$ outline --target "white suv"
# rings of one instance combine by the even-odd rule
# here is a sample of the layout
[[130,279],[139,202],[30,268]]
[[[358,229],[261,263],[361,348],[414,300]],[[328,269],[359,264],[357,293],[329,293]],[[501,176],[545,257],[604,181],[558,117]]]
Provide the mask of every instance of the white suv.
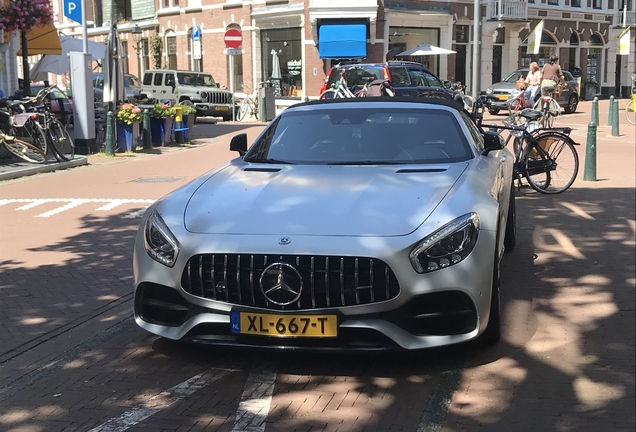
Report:
[[172,100],[178,103],[193,105],[197,111],[197,116],[209,116],[222,117],[224,121],[232,120],[232,110],[233,96],[231,92],[220,89],[210,73],[182,70],[157,69],[155,70],[146,70],[143,77],[141,93],[158,100]]

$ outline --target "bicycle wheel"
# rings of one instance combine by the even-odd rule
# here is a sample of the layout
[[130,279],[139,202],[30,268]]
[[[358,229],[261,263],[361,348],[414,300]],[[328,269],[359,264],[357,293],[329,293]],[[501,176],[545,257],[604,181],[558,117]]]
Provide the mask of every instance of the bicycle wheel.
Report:
[[46,136],[41,126],[33,120],[29,120],[23,125],[24,130],[27,136],[19,138],[29,143],[40,149],[46,156],[48,148]]
[[238,110],[236,121],[240,122],[244,119],[248,111],[249,107],[249,103],[247,97],[245,97],[239,108],[239,112]]
[[4,139],[2,142],[7,150],[16,156],[28,162],[35,163],[46,163],[46,156],[38,147],[34,146],[29,143],[16,138],[11,139],[13,140],[8,140]]
[[636,112],[635,114],[636,106],[635,100],[632,96],[632,100],[626,105],[625,110],[625,114],[628,121],[630,123],[633,125],[636,125]]
[[73,141],[65,127],[58,121],[54,120],[49,123],[49,127],[47,129],[47,133],[51,147],[58,161],[69,161],[73,159],[75,150]]
[[[579,165],[578,154],[571,139],[567,136],[553,133],[544,133],[539,135],[536,139],[537,144],[542,148],[544,153],[534,147],[528,152],[528,156],[526,168],[528,177],[527,178],[532,187],[539,192],[549,194],[556,194],[561,193],[568,189],[574,182],[578,173]],[[533,161],[532,156],[535,156]]]
[[327,89],[320,95],[319,99],[329,99],[336,98],[337,92],[333,89]]

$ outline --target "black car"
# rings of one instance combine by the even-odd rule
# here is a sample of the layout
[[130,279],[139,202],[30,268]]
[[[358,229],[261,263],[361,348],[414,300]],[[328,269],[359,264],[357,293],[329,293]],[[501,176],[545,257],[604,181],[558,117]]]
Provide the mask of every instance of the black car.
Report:
[[349,88],[361,88],[371,80],[388,80],[397,96],[421,96],[425,94],[429,94],[431,89],[444,89],[444,84],[437,76],[420,63],[404,61],[389,61],[385,63],[359,63],[339,64],[332,67],[327,76],[320,92],[321,94],[327,89],[334,87],[342,72]]

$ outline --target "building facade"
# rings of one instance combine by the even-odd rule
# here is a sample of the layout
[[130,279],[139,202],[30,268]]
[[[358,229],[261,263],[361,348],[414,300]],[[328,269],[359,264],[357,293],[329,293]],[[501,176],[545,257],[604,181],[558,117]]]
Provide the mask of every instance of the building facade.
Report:
[[[422,42],[454,50],[455,54],[440,56],[408,57],[403,59],[422,62],[443,79],[466,83],[470,92],[475,78],[479,92],[531,61],[545,62],[551,54],[557,54],[564,69],[573,70],[575,66],[582,71],[582,83],[596,83],[600,95],[628,95],[632,74],[636,73],[636,33],[635,0],[477,0],[479,7],[476,20],[473,0],[435,1],[363,0],[282,0],[271,1],[213,0],[87,0],[88,37],[104,43],[110,29],[111,5],[123,44],[125,71],[140,76],[145,69],[158,67],[206,71],[211,73],[220,84],[238,93],[253,93],[263,81],[275,84],[276,104],[280,109],[307,98],[316,98],[332,65],[340,61],[380,62],[400,58],[395,55]],[[0,43],[0,58],[6,66],[0,74],[0,87],[12,92],[12,83],[20,72],[20,60],[11,55],[20,46],[15,37],[7,43]],[[56,25],[64,34],[81,37],[82,28],[61,15],[62,0],[53,0],[56,4]],[[528,54],[528,35],[541,19],[544,25],[539,55]],[[227,51],[224,35],[231,28],[241,30],[242,44],[239,50]],[[618,37],[626,26],[632,26],[629,55],[618,55]],[[133,42],[132,31],[135,26],[141,28],[141,42]],[[50,82],[64,84],[63,78],[51,76]],[[473,51],[478,50],[478,64],[473,64]],[[478,25],[478,41],[474,40],[474,23]]]

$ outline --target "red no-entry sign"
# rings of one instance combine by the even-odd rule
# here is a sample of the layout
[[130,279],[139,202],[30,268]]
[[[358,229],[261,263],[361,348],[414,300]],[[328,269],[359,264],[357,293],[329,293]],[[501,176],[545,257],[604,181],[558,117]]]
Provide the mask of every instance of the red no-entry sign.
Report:
[[228,48],[237,48],[241,46],[243,38],[242,39],[242,34],[240,30],[231,28],[226,31],[224,35],[224,42]]

